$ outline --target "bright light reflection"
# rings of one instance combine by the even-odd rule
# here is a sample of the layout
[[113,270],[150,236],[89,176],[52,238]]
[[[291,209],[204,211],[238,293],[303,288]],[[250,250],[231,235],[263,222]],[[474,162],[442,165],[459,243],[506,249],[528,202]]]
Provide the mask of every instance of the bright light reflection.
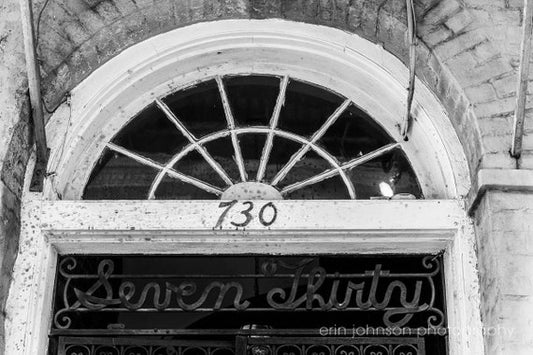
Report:
[[391,197],[395,194],[394,193],[391,187],[388,183],[384,182],[380,182],[382,183],[379,183],[379,186],[381,194],[386,197]]

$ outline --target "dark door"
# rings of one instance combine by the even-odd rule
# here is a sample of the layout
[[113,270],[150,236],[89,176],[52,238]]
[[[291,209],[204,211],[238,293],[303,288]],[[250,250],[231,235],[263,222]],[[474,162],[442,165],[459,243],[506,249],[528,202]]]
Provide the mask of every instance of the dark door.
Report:
[[143,338],[67,337],[60,337],[58,355],[425,355],[424,338],[398,337],[348,337],[270,336],[260,335],[262,336],[237,336],[233,340],[208,340],[204,339],[190,340],[172,340]]
[[56,283],[56,297],[50,346],[50,355],[325,355],[406,355],[423,354],[446,355],[446,335],[442,276],[439,256],[414,256],[300,255],[279,257],[262,255],[232,256],[103,256],[65,256],[60,258]]

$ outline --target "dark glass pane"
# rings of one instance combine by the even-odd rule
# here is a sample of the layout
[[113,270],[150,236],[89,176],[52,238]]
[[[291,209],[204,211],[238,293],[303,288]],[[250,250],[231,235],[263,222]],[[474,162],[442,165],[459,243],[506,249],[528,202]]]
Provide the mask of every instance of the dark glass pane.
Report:
[[291,80],[287,89],[285,104],[281,111],[279,125],[281,129],[303,136],[309,137],[319,129],[327,118],[340,106],[345,99],[327,90],[298,81]]
[[326,132],[318,142],[321,145],[341,162],[347,162],[361,155],[379,148],[393,141],[380,126],[376,123],[362,111],[352,104],[344,112]]
[[290,193],[285,196],[286,199],[296,200],[299,199],[345,199],[349,198],[349,195],[346,186],[340,177],[336,176],[320,182],[303,188]]
[[163,163],[169,160],[172,156],[183,148],[188,142],[175,126],[158,107],[153,104],[146,108],[134,118],[113,138],[112,142],[129,150],[136,152],[153,160]]
[[207,200],[218,199],[218,196],[197,187],[188,183],[183,182],[175,178],[168,176],[166,176],[161,182],[157,190],[155,195],[156,199],[167,200],[175,199],[178,200]]
[[266,134],[244,134],[238,136],[242,152],[243,158],[248,176],[248,180],[255,180],[256,176],[266,139]]
[[410,194],[414,197],[419,198],[424,198],[418,182],[416,176],[403,152],[398,149],[392,152],[368,162],[349,171],[349,175],[355,187],[357,199],[370,199],[383,197],[379,184],[383,183],[387,184],[392,190],[393,194]]
[[294,166],[288,173],[285,177],[278,185],[280,187],[284,187],[317,175],[331,168],[331,165],[323,158],[313,151],[308,151]]
[[227,124],[220,95],[217,84],[213,79],[206,82],[200,83],[194,86],[177,92],[168,96],[163,100],[190,132],[198,138],[226,128]]
[[240,76],[238,77],[229,77],[224,80],[229,101],[236,122],[238,126],[268,126],[279,92],[280,79],[276,77],[260,76]]
[[274,137],[273,142],[272,148],[269,161],[265,173],[264,181],[267,183],[271,182],[276,175],[286,164],[289,160],[302,146],[302,144],[283,138],[278,137]]
[[151,185],[158,171],[120,154],[106,150],[95,167],[83,194],[83,199],[91,200],[104,199],[146,199]]
[[186,175],[194,177],[202,181],[220,188],[227,186],[220,176],[215,170],[204,158],[198,151],[194,150],[189,153],[173,166],[174,170],[175,170]]
[[238,168],[234,158],[235,152],[232,142],[231,138],[228,134],[228,136],[209,142],[204,145],[207,150],[211,155],[220,165],[234,182],[240,181],[240,177]]

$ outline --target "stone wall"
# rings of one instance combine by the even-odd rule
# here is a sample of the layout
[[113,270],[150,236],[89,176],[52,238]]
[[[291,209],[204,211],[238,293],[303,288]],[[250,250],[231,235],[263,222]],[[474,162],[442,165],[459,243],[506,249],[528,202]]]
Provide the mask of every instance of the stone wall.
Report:
[[[278,18],[335,27],[355,33],[381,45],[407,63],[405,0],[68,0],[34,0],[34,7],[45,102],[48,111],[52,112],[70,90],[97,68],[129,46],[168,30],[198,22],[232,18]],[[419,76],[442,101],[464,147],[473,180],[479,168],[514,169],[533,169],[533,101],[530,96],[523,157],[518,161],[510,157],[511,125],[515,102],[522,5],[522,0],[415,0],[419,36],[417,72]],[[522,309],[531,309],[532,300],[531,277],[520,273],[533,263],[533,256],[527,246],[531,226],[533,200],[529,194],[488,192],[476,213],[479,255],[484,304],[482,314],[487,324],[511,322],[515,317],[520,319],[521,337],[511,340],[486,336],[487,354],[512,353],[517,349],[528,354],[532,352],[533,345],[525,332],[533,321]],[[0,4],[0,187],[0,244],[1,270],[0,309],[3,310],[18,241],[21,188],[30,150],[31,135],[18,0],[3,0]]]

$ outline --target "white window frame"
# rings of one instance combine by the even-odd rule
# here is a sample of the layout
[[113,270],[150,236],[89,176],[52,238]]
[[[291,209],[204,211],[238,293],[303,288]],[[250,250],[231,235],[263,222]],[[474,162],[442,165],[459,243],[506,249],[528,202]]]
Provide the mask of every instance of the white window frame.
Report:
[[170,93],[216,76],[258,74],[286,76],[318,85],[343,95],[367,113],[401,146],[418,177],[424,196],[429,199],[463,197],[469,192],[469,175],[464,152],[444,109],[431,91],[419,79],[413,102],[413,118],[408,142],[403,141],[399,127],[406,109],[406,89],[409,79],[408,70],[402,62],[379,46],[352,34],[327,27],[277,20],[228,20],[191,25],[157,36],[129,48],[96,70],[71,92],[71,106],[63,105],[51,118],[46,128],[51,150],[48,170],[55,173],[45,184],[45,197],[52,199],[80,199],[93,167],[107,144],[122,127],[145,107]]
[[25,193],[23,200],[21,240],[7,306],[6,342],[8,354],[45,354],[51,322],[52,293],[58,254],[70,253],[223,254],[257,253],[390,254],[436,253],[443,250],[448,324],[452,331],[449,338],[450,354],[483,354],[479,291],[474,232],[461,199],[469,189],[468,169],[461,146],[440,104],[423,83],[418,82],[414,103],[415,119],[409,141],[401,144],[420,180],[424,196],[440,199],[408,201],[275,201],[278,211],[278,221],[267,229],[254,221],[243,231],[225,227],[221,230],[212,230],[221,212],[217,201],[79,201],[90,172],[106,143],[136,113],[157,98],[209,76],[240,73],[258,73],[287,75],[327,87],[354,101],[382,125],[395,140],[402,141],[397,126],[402,116],[408,74],[404,65],[380,47],[351,34],[325,27],[275,20],[231,20],[190,26],[158,36],[132,47],[98,69],[72,92],[71,108],[64,104],[50,120],[47,127],[52,151],[49,169],[56,174],[47,181],[43,194]]

